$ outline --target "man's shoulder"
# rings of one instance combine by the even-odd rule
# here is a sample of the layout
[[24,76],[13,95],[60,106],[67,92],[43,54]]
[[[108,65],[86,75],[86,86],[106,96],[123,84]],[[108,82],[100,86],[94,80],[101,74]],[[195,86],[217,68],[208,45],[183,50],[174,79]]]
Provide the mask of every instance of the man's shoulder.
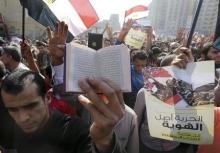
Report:
[[[89,127],[88,126],[83,120],[76,116],[73,116],[67,115],[58,111],[54,111],[52,115],[51,116],[49,130],[48,132],[53,135],[58,135],[54,137],[60,138],[60,143],[65,144],[71,144],[74,146],[79,143],[82,143],[78,141],[86,142],[90,143],[89,131]],[[54,131],[53,129],[54,127]]]
[[19,70],[30,70],[26,65],[20,62],[16,69],[14,70],[13,71],[13,72]]
[[55,122],[55,124],[59,124],[57,125],[62,126],[66,128],[74,128],[76,129],[81,128],[83,127],[88,128],[88,126],[82,119],[75,115],[71,116],[63,113],[56,110],[57,111],[52,112],[51,119],[52,122]]
[[137,94],[137,97],[144,97],[145,89],[146,88],[141,88]]

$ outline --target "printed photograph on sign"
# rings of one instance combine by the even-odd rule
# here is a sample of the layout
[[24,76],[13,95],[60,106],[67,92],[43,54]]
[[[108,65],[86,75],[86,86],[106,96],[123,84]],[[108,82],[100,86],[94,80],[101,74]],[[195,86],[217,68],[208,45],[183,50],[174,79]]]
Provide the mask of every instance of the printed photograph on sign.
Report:
[[193,78],[189,79],[185,75],[185,78],[181,78],[175,77],[173,72],[176,71],[180,71],[177,73],[184,73],[183,70],[172,69],[164,67],[150,67],[145,69],[144,73],[145,83],[145,87],[151,94],[159,99],[163,102],[173,105],[177,104],[182,106],[193,106],[210,104],[214,104],[214,89],[215,85],[214,82],[214,78],[211,76],[214,74],[206,73],[198,73],[198,80],[203,78],[207,81],[201,81],[197,83],[193,82],[192,83]]
[[149,130],[151,136],[153,137],[176,141],[181,142],[195,144],[210,144],[213,142],[214,128],[214,82],[215,78],[214,71],[214,61],[204,61],[206,62],[189,63],[185,69],[180,69],[173,66],[156,68],[152,67],[145,68],[143,73],[145,82],[145,101],[146,105]]

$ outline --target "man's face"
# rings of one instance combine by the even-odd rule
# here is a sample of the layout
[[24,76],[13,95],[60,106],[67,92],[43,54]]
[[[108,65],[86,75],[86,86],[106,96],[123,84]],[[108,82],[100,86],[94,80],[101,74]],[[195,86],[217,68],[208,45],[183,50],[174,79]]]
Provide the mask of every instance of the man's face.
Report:
[[215,99],[214,98],[215,104],[218,104],[216,105],[220,106],[220,80],[218,80],[218,84],[217,85],[214,89]]
[[4,52],[3,52],[1,57],[0,58],[0,59],[4,64],[6,67],[7,69],[8,64],[10,61],[11,56]]
[[141,73],[142,73],[143,68],[146,66],[147,61],[145,60],[136,59],[133,61],[134,67],[136,72]]
[[45,125],[49,118],[49,111],[48,107],[49,99],[45,97],[39,96],[38,92],[37,91],[37,86],[35,83],[31,83],[28,87],[25,87],[25,89],[17,95],[9,94],[4,91],[1,92],[4,104],[8,111],[10,115],[14,120],[19,127],[27,134],[32,133],[39,129],[40,128]]
[[105,40],[104,43],[104,47],[106,47],[111,46],[111,42],[109,40]]
[[216,49],[212,47],[211,47],[208,52],[207,57],[210,59],[215,61],[216,62],[220,62],[220,51],[219,51]]
[[45,52],[46,47],[42,46],[37,46],[38,49],[40,53],[43,52]]

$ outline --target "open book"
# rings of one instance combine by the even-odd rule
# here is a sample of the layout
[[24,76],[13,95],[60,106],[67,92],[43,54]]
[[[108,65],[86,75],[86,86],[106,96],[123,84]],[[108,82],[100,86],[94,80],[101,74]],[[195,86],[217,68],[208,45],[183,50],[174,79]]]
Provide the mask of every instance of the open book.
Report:
[[66,45],[65,60],[64,64],[65,68],[64,78],[65,88],[66,92],[82,92],[78,85],[78,80],[87,78],[92,77],[99,77],[108,79],[112,81],[116,84],[125,92],[131,92],[131,85],[130,62],[130,54],[128,48],[124,45],[119,45],[103,48],[97,51],[92,49],[85,46],[74,43],[69,43]]

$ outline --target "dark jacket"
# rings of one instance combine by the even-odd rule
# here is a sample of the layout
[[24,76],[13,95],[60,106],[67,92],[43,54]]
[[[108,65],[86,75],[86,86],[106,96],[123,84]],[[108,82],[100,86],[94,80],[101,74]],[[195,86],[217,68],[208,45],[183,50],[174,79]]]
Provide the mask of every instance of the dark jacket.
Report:
[[67,116],[57,111],[56,111],[52,113],[48,122],[43,128],[37,131],[33,134],[31,135],[27,135],[21,131],[18,131],[17,136],[16,134],[15,146],[17,149],[18,153],[88,153],[92,152],[91,149],[91,138],[89,137],[89,133],[88,129],[89,129],[79,118]]

